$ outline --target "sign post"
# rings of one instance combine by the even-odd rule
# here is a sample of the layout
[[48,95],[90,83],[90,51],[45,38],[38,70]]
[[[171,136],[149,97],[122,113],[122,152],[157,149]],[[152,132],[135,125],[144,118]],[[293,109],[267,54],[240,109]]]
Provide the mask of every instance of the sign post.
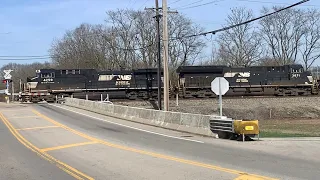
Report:
[[219,102],[220,112],[220,116],[222,116],[222,95],[224,95],[229,89],[229,82],[223,77],[216,77],[211,83],[211,90],[217,95],[219,95]]
[[[9,81],[11,80],[12,76],[10,73],[14,70],[4,70],[2,71],[6,74],[4,74],[4,78],[6,81],[6,90],[8,94],[9,92]],[[8,103],[9,99],[9,97],[7,100]],[[14,93],[13,91],[12,94]]]

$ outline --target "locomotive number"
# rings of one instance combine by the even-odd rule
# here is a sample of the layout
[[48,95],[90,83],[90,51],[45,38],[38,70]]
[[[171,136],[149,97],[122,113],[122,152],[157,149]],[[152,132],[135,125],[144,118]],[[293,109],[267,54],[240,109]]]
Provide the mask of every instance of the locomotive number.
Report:
[[116,81],[116,85],[130,85],[129,81]]
[[246,79],[236,79],[236,82],[248,82],[248,80]]
[[43,84],[54,83],[54,79],[50,78],[45,78],[47,79],[43,79],[41,83]]
[[43,79],[43,82],[53,82],[53,79],[49,78],[50,79]]
[[299,78],[300,76],[300,74],[292,74],[292,78]]

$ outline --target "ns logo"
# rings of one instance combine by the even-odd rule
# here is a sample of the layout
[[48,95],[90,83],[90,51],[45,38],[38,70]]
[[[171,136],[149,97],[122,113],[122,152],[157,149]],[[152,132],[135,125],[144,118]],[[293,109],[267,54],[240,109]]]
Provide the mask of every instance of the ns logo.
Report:
[[250,72],[228,72],[224,74],[224,77],[235,77],[237,74],[237,77],[244,78],[246,78],[250,77]]
[[250,72],[239,72],[238,75],[238,77],[250,77]]
[[121,81],[130,81],[131,79],[131,75],[101,75],[104,77],[100,79],[104,79],[108,81],[112,80]]
[[117,80],[123,81],[127,81],[131,80],[131,75],[117,75]]

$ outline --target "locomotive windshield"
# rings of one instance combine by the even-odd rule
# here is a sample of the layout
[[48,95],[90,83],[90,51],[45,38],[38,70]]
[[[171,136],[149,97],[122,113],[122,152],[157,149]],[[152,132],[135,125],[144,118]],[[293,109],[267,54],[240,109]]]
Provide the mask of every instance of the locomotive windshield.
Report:
[[41,78],[54,78],[55,77],[55,73],[53,72],[49,73],[41,73]]

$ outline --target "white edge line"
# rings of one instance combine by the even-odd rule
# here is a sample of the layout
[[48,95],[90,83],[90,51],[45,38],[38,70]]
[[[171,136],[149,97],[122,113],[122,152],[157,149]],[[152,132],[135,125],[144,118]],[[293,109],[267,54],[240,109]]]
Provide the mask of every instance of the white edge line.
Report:
[[202,141],[194,140],[185,138],[177,137],[164,134],[159,133],[146,130],[138,128],[136,128],[131,126],[125,125],[118,123],[106,120],[96,117],[85,114],[75,111],[71,110],[67,108],[63,108],[63,107],[51,104],[49,104],[49,105],[59,108],[75,113],[92,118],[98,120],[112,124],[113,124],[129,128],[144,132],[145,132],[158,135],[171,138],[183,140],[195,142],[201,143],[205,143]]

